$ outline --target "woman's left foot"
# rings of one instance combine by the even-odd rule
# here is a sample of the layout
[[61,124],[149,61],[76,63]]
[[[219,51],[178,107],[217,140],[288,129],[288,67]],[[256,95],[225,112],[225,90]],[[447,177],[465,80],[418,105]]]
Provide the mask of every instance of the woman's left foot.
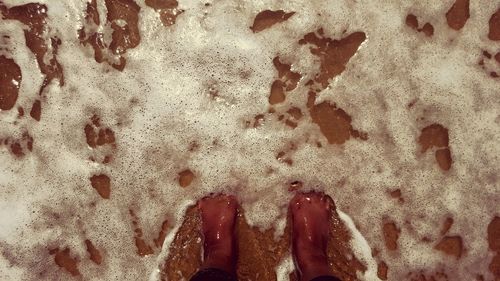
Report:
[[235,273],[236,259],[236,242],[234,230],[238,203],[234,196],[221,194],[213,197],[205,197],[198,202],[198,207],[200,211],[202,224],[202,232],[204,240],[204,257],[203,268],[219,268],[231,273]]

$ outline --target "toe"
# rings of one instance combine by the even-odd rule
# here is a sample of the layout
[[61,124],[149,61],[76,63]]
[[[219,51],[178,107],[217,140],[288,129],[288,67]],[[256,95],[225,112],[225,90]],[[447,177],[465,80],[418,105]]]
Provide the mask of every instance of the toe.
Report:
[[299,193],[295,194],[293,198],[291,200],[289,204],[290,208],[296,209],[298,204],[299,204],[301,196],[303,196]]

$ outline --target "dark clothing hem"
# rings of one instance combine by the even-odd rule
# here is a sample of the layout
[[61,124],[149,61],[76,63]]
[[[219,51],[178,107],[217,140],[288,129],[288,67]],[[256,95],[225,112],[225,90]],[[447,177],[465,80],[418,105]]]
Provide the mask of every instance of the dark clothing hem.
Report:
[[313,279],[310,281],[341,281],[341,280],[334,276],[331,276],[328,275],[324,276],[320,276]]
[[190,278],[190,281],[237,281],[237,280],[236,276],[232,274],[221,269],[215,268],[206,268],[200,270],[196,273]]
[[[190,281],[237,281],[237,277],[233,274],[227,272],[221,269],[215,268],[208,268],[204,269],[201,269],[190,278]],[[336,277],[332,276],[318,276],[310,281],[342,281]]]

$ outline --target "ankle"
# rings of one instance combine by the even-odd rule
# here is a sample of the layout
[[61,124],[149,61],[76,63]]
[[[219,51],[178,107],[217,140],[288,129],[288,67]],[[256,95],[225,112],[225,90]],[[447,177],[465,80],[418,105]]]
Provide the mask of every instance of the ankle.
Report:
[[235,264],[236,266],[235,260],[232,254],[224,251],[222,252],[217,251],[213,251],[205,254],[205,258],[202,267],[205,268],[214,268],[221,269],[227,272],[231,273],[235,273]]
[[299,280],[304,281],[309,281],[317,277],[324,276],[330,276],[334,275],[328,263],[323,263],[319,264],[308,264],[302,265],[299,269],[301,279]]
[[327,255],[323,253],[319,252],[301,252],[299,251],[296,256],[296,263],[301,276],[301,281],[308,281],[317,277],[327,275],[331,275],[332,273],[330,265],[329,266]]
[[204,267],[213,267],[223,269],[230,272],[234,272],[235,262],[235,251],[234,242],[231,238],[226,240],[220,240],[215,243],[208,243],[204,245]]

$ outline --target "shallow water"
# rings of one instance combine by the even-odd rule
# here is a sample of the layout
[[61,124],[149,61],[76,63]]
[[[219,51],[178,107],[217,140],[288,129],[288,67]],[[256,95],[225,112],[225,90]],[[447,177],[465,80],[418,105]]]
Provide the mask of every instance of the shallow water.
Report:
[[188,207],[209,192],[235,193],[242,203],[238,226],[241,243],[239,274],[241,280],[294,278],[288,250],[287,205],[293,191],[317,189],[334,198],[338,212],[334,214],[329,255],[335,272],[346,280],[498,280],[500,276],[500,185],[498,177],[500,173],[500,1],[430,1],[240,1],[110,0],[70,1],[46,0],[30,4],[24,0],[0,0],[0,280],[136,280],[163,278],[178,280],[189,277],[199,263],[200,241],[196,211]]

